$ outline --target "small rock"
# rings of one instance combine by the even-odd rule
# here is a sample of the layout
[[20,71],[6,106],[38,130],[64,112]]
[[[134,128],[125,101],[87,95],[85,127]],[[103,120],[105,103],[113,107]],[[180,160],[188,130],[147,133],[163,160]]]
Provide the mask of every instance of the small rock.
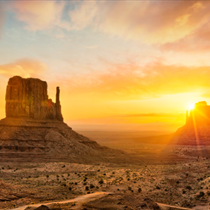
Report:
[[43,205],[42,205],[37,208],[33,210],[49,210],[51,209],[47,206]]

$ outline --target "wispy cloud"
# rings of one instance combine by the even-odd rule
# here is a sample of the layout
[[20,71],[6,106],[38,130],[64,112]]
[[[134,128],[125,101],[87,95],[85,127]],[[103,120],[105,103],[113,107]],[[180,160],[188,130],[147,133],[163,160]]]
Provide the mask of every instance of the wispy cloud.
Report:
[[38,61],[30,59],[22,59],[15,62],[7,64],[1,65],[0,66],[0,75],[2,76],[9,77],[17,75],[19,76],[26,77],[39,77],[44,73],[47,71],[47,66],[44,64]]
[[78,30],[86,27],[90,27],[109,34],[129,39],[139,40],[150,43],[160,43],[173,42],[182,38],[192,33],[197,29],[201,27],[208,22],[210,16],[209,13],[210,3],[206,1],[199,2],[189,1],[166,1],[162,2],[154,1],[93,1],[82,1],[76,9],[70,12],[72,28]]
[[63,84],[67,84],[65,88],[70,90],[72,94],[89,94],[93,97],[102,99],[121,100],[139,99],[159,97],[163,95],[170,94],[185,93],[195,91],[201,92],[210,87],[209,79],[210,77],[210,66],[193,67],[173,65],[165,65],[160,61],[156,61],[142,67],[133,62],[121,63],[110,63],[112,62],[103,63],[103,66],[106,66],[106,71],[102,73],[96,72],[93,70],[84,75],[72,75],[67,78],[61,78]]
[[33,31],[40,30],[48,29],[53,27],[57,24],[60,24],[61,17],[65,4],[65,2],[50,1],[14,1],[13,4],[14,10],[16,14],[18,20],[23,22],[26,24],[26,28]]
[[210,49],[210,42],[209,38],[210,34],[210,23],[208,22],[198,29],[196,30],[192,33],[181,39],[174,42],[169,42],[159,46],[160,49],[166,51],[171,51],[189,53],[195,53],[195,52],[199,53],[204,52],[208,52]]
[[139,114],[135,114],[121,115],[115,116],[118,117],[172,117],[177,116],[177,114],[163,113],[141,113]]

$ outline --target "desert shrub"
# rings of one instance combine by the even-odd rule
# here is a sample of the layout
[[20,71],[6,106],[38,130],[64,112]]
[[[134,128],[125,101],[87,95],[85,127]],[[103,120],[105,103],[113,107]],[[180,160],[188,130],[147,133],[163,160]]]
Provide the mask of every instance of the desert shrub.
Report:
[[90,188],[93,188],[96,187],[92,184],[90,184]]
[[193,203],[186,200],[184,200],[181,204],[182,207],[190,208],[194,207],[194,204]]
[[68,175],[69,176],[70,176],[69,172]]
[[159,189],[157,190],[161,189],[160,186],[156,186],[156,189]]
[[129,186],[128,185],[128,190],[132,191],[131,190],[133,189]]
[[86,181],[85,183],[84,181],[83,185],[87,185]]
[[106,176],[106,173],[102,174],[105,176]]
[[186,186],[186,189],[191,190],[193,188],[190,186]]
[[200,191],[200,192],[197,196],[197,198],[200,198],[204,196],[206,194],[202,191]]
[[207,191],[207,195],[210,196],[210,191]]
[[89,189],[88,185],[87,187],[86,185],[85,190],[88,191]]
[[64,165],[61,167],[64,168],[66,166]]
[[186,192],[183,188],[182,193],[183,194],[187,193]]
[[112,172],[112,174],[115,174],[115,172]]
[[76,185],[77,185],[77,182],[73,183]]
[[104,182],[102,178],[99,182],[99,184],[103,184]]
[[69,191],[73,190],[71,189],[73,188],[69,187]]
[[177,181],[176,183],[179,184],[181,182]]
[[140,188],[138,188],[138,192],[141,192],[143,190]]
[[61,186],[66,187],[66,183],[61,183]]
[[46,175],[46,178],[49,178],[49,175]]

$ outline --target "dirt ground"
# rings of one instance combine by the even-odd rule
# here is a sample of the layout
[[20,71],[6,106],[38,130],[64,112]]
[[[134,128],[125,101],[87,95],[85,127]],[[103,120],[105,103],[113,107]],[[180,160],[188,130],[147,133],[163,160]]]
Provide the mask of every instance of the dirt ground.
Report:
[[[178,146],[163,144],[156,144],[156,142],[140,142],[134,139],[126,143],[121,142],[116,139],[112,141],[107,140],[107,145],[117,149],[121,149],[137,158],[141,160],[130,164],[115,163],[104,163],[95,161],[95,164],[72,163],[67,160],[60,162],[29,162],[0,162],[0,209],[11,209],[26,205],[63,201],[98,192],[106,192],[109,194],[94,200],[88,200],[82,204],[77,202],[71,202],[67,204],[54,204],[49,207],[56,210],[66,209],[108,209],[155,209],[156,203],[163,209],[176,209],[163,207],[166,205],[191,209],[204,210],[210,209],[210,148],[206,146]],[[26,208],[31,210],[34,208]]]
[[[197,161],[193,161],[171,165],[130,165],[124,166],[100,163],[95,165],[88,165],[73,163],[62,162],[38,163],[0,163],[0,209],[11,209],[19,206],[52,201],[57,201],[69,199],[82,195],[97,192],[111,192],[118,196],[122,196],[126,198],[131,197],[137,197],[140,199],[149,198],[156,202],[177,206],[184,207],[208,206],[210,202],[210,163],[208,159],[204,159]],[[122,205],[129,206],[125,198]]]

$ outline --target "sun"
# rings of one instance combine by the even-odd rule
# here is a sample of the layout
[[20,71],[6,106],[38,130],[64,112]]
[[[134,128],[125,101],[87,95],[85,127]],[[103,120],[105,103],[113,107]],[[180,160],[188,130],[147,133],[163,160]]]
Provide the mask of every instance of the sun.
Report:
[[188,106],[189,111],[190,110],[194,109],[195,104],[194,103],[190,103]]

